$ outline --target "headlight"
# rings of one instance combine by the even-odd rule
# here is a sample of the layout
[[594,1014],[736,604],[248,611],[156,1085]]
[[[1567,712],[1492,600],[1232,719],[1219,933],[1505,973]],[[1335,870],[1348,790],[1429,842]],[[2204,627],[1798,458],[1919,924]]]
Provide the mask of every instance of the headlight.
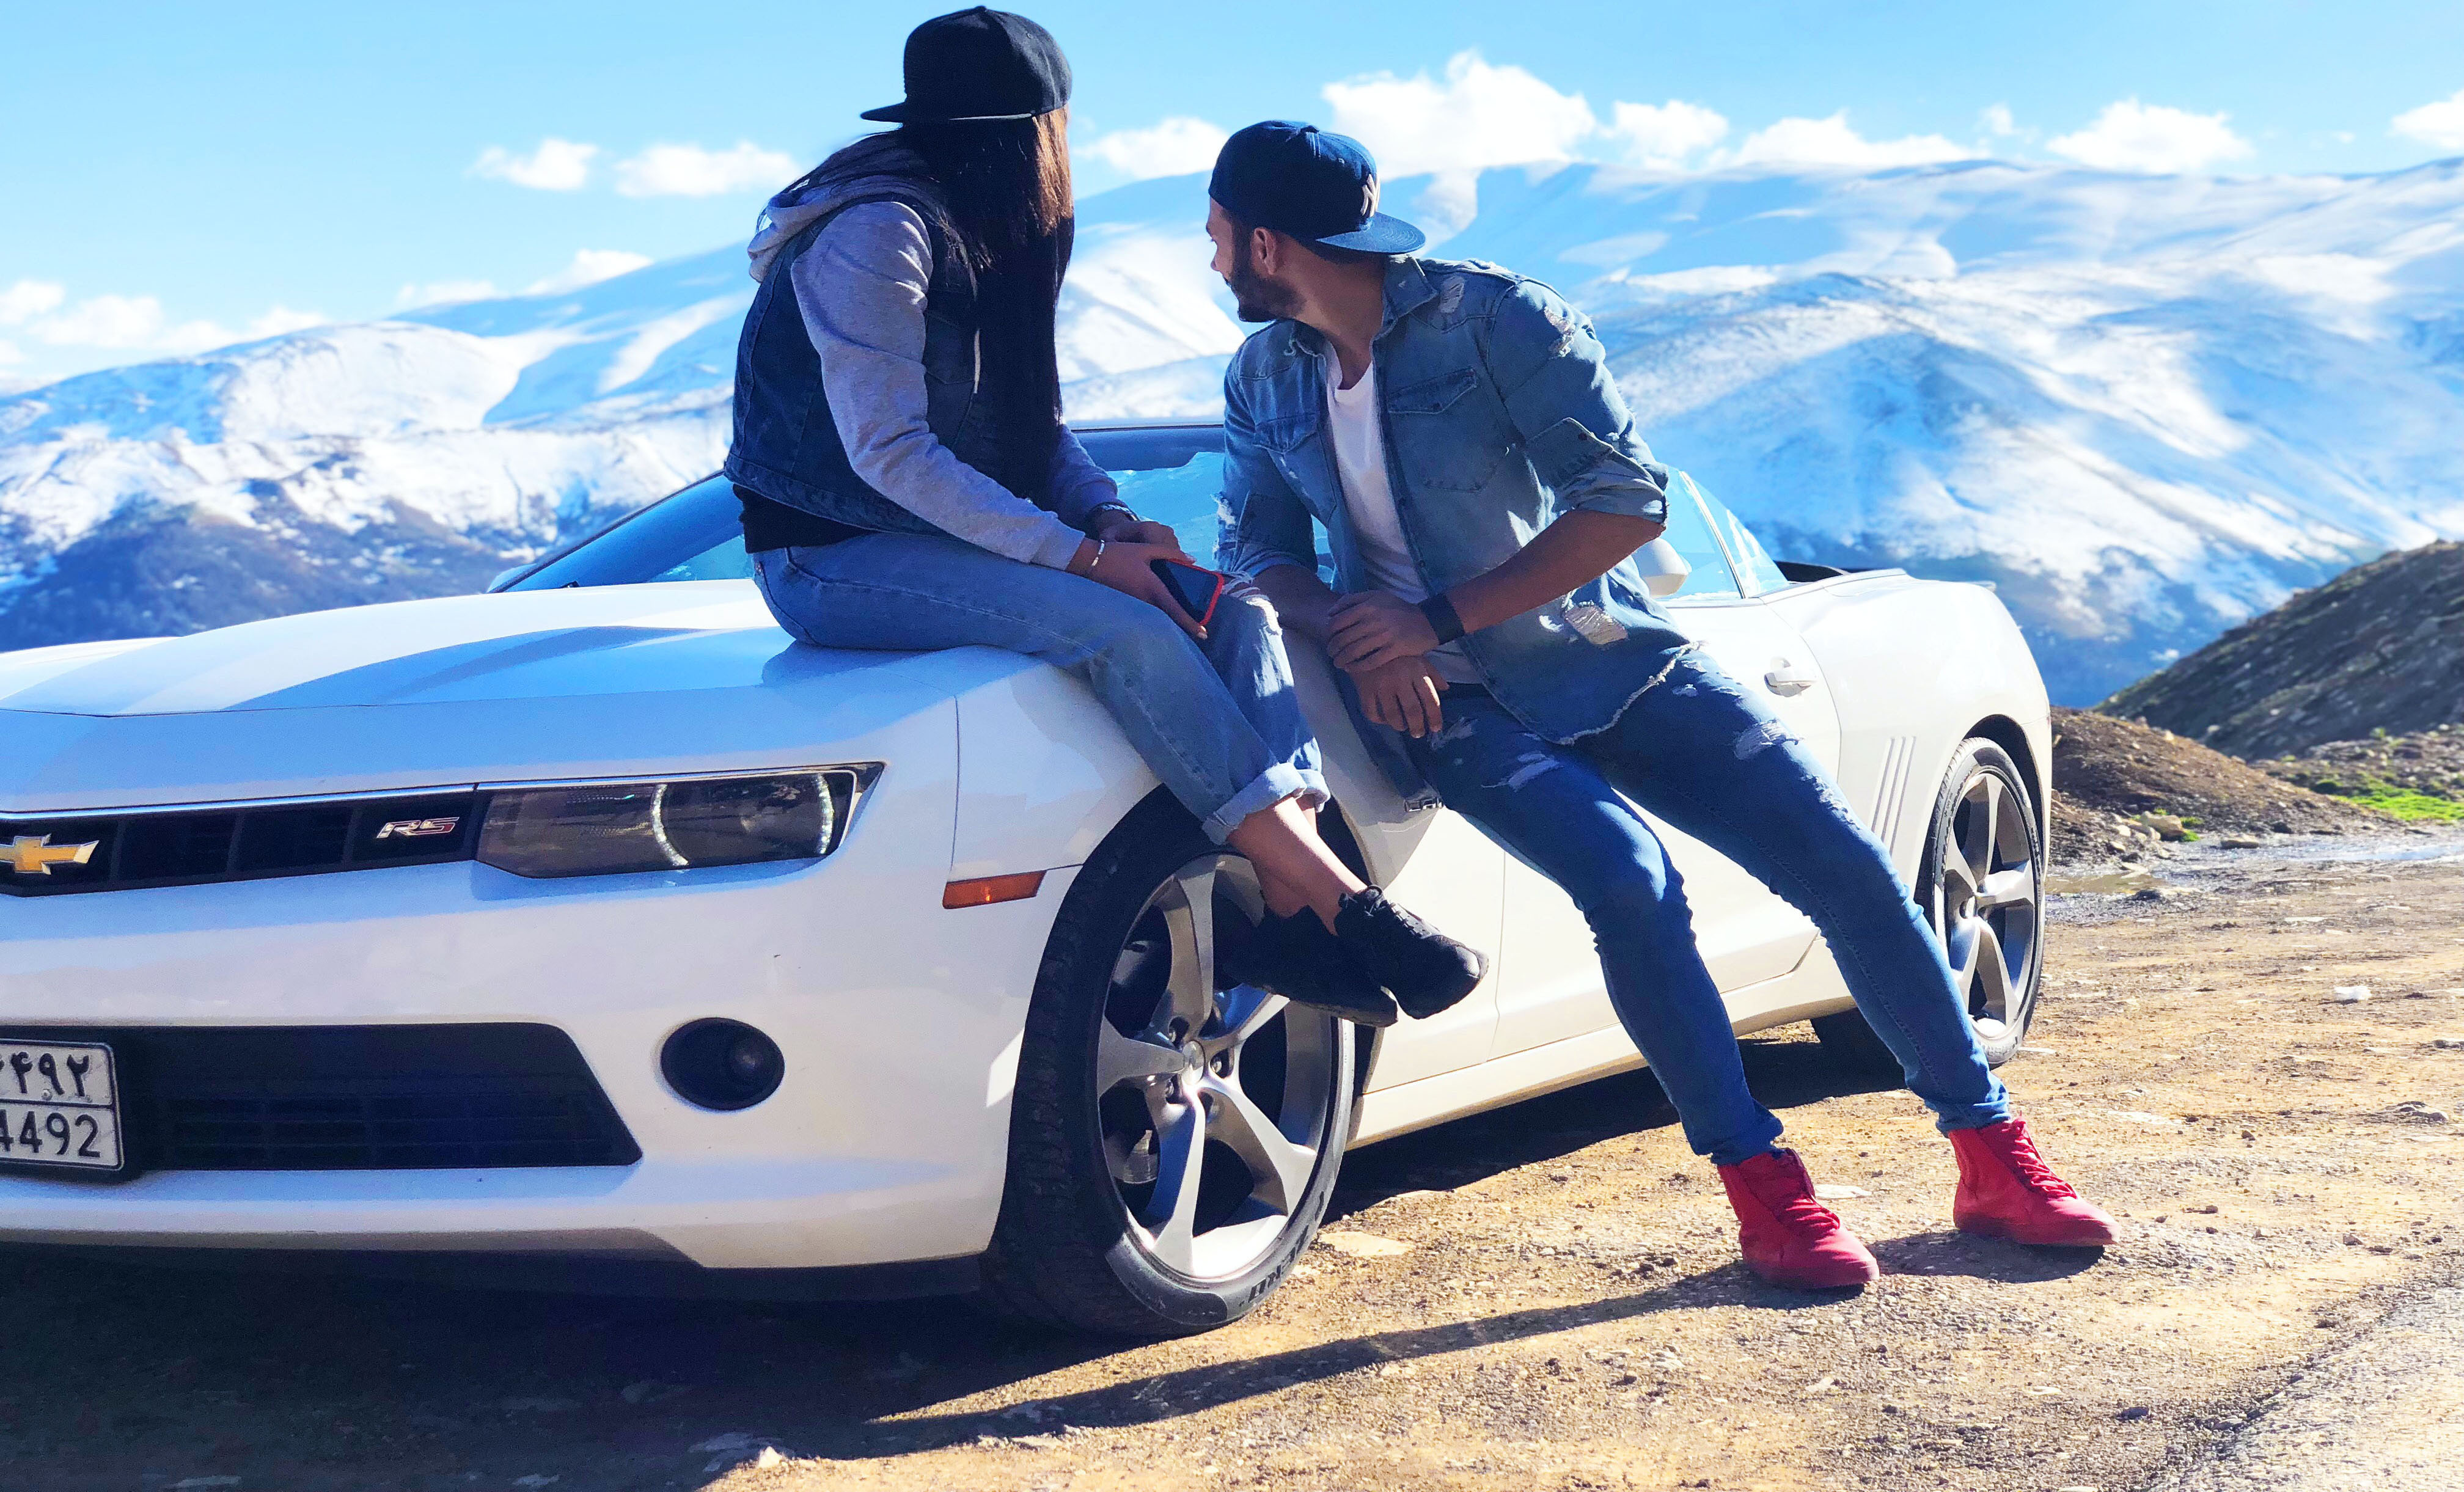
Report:
[[560,877],[685,868],[825,857],[839,846],[859,800],[881,769],[877,763],[717,779],[559,785],[494,790],[489,799],[475,858],[485,864],[526,877]]

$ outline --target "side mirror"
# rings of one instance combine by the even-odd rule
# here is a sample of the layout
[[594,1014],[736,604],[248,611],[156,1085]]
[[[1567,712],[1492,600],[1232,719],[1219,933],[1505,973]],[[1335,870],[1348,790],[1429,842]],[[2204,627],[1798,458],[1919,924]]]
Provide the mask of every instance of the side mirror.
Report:
[[531,569],[534,565],[526,563],[513,566],[498,573],[485,588],[485,593],[495,593]]
[[1635,552],[1633,561],[1643,579],[1649,594],[1657,599],[1677,594],[1692,572],[1690,565],[1664,535],[1654,539]]

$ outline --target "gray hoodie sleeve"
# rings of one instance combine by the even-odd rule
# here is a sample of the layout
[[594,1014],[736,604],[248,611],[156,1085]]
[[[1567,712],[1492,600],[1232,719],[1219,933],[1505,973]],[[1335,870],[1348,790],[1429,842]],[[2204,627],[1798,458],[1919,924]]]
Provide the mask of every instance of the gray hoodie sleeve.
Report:
[[1073,431],[1064,428],[1054,450],[1050,489],[1054,510],[1074,527],[1084,530],[1093,510],[1101,504],[1118,502],[1118,484],[1092,460]]
[[[834,421],[853,471],[883,495],[953,536],[1007,558],[1055,568],[1066,567],[1085,535],[1062,518],[1027,501],[957,457],[929,428],[923,356],[931,252],[922,219],[902,203],[879,202],[850,207],[830,222],[794,262],[790,278],[805,328],[816,349]],[[1094,505],[1077,494],[1085,484],[1055,481],[1056,499],[1066,506]],[[1092,468],[1081,450],[1076,461]]]

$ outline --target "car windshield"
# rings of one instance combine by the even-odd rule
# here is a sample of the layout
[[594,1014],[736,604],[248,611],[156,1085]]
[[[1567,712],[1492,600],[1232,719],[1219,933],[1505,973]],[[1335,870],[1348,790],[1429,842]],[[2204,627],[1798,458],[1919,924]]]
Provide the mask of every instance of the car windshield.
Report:
[[[750,578],[751,565],[742,544],[737,500],[725,478],[715,475],[641,509],[497,587],[513,590]],[[1078,433],[1092,458],[1118,481],[1122,500],[1139,514],[1170,525],[1194,560],[1215,564],[1223,439],[1219,425],[1086,429]],[[1673,600],[1683,603],[1735,599],[1741,592],[1728,565],[1731,551],[1741,554],[1740,564],[1771,571],[1757,592],[1785,584],[1741,522],[1681,475],[1672,494],[1668,538],[1692,569]],[[1320,553],[1321,573],[1331,578],[1331,557]]]

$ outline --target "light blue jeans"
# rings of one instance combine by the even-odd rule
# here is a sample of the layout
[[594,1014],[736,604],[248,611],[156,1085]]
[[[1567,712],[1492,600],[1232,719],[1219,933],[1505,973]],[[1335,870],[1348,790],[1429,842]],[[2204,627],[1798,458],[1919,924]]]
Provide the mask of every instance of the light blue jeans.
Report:
[[913,652],[981,645],[1033,656],[1083,681],[1102,701],[1149,767],[1219,844],[1252,814],[1293,797],[1315,808],[1328,798],[1317,745],[1300,708],[1279,625],[1264,598],[1243,585],[1222,598],[1202,647],[1156,607],[1065,571],[1019,562],[948,537],[874,533],[834,544],[764,551],[753,556],[757,583],[780,625],[800,642],[821,647]]
[[1859,1007],[1946,1132],[2009,1118],[2009,1096],[1987,1064],[1943,954],[1884,847],[1859,823],[1820,764],[1763,704],[1711,663],[1689,656],[1632,703],[1609,730],[1562,745],[1531,733],[1481,690],[1457,687],[1442,695],[1444,729],[1407,747],[1448,804],[1568,893],[1591,923],[1613,1006],[1676,1109],[1691,1149],[1721,1165],[1736,1164],[1772,1147],[1783,1126],[1749,1091],[1724,1001],[1697,948],[1682,878],[1636,804],[1723,854],[1810,917],[1822,932]]

